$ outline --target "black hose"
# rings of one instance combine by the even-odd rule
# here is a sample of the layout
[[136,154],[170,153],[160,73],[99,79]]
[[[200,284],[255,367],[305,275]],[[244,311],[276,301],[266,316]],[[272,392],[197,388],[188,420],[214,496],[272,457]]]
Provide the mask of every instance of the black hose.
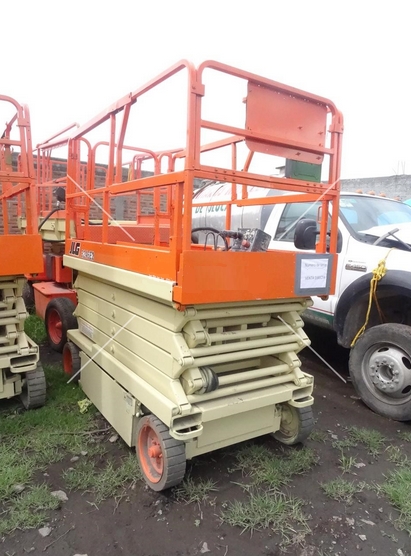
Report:
[[50,212],[40,223],[38,227],[38,231],[40,231],[42,227],[52,215],[56,212],[60,210],[60,208],[58,207],[56,208],[55,208],[51,211]]
[[226,251],[227,250],[229,250],[229,246],[226,238],[221,232],[221,231],[215,228],[211,227],[199,227],[191,229],[192,233],[199,232],[197,231],[211,232],[216,234],[221,237],[224,242]]

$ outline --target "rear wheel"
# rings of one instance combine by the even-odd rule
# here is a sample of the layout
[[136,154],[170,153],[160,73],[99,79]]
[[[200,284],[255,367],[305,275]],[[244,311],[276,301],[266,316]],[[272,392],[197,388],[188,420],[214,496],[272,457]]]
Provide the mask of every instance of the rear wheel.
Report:
[[78,382],[80,378],[81,361],[80,356],[80,351],[78,347],[72,342],[68,341],[65,345],[63,349],[63,369],[65,374],[74,382]]
[[25,304],[26,309],[29,313],[33,311],[35,306],[34,289],[32,283],[28,281],[26,281],[23,287],[22,296],[23,299]]
[[24,374],[22,392],[20,395],[20,399],[25,409],[33,409],[41,407],[45,404],[46,398],[46,381],[42,365],[38,362],[37,367],[34,371],[30,371]]
[[61,353],[67,341],[67,332],[68,330],[77,328],[77,320],[73,313],[75,309],[75,304],[68,298],[54,298],[48,303],[45,315],[45,323],[48,340],[52,349]]
[[313,429],[314,423],[312,408],[313,407],[309,406],[298,408],[287,403],[282,405],[282,414],[280,426],[280,429],[273,434],[274,438],[284,444],[289,445],[293,445],[305,441]]
[[136,452],[145,481],[154,491],[161,491],[179,484],[183,479],[185,474],[186,466],[185,444],[171,437],[168,427],[153,414],[140,417],[137,427]]
[[351,350],[350,354],[349,365],[350,374],[354,387],[364,403],[375,412],[385,417],[400,421],[406,421],[411,419],[411,326],[394,323],[388,323],[373,327],[365,331]]

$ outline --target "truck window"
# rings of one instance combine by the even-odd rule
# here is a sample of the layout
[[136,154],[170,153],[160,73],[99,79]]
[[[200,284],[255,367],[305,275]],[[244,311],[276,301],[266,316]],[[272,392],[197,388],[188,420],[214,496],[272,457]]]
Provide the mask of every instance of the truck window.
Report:
[[282,241],[293,242],[296,223],[303,218],[315,219],[317,222],[319,203],[293,203],[286,205],[281,217],[279,223],[274,239]]
[[391,224],[397,224],[407,222],[411,222],[411,207],[397,201],[385,198],[356,195],[350,196],[347,195],[340,198],[340,215],[354,232],[361,232],[377,226],[381,226]]

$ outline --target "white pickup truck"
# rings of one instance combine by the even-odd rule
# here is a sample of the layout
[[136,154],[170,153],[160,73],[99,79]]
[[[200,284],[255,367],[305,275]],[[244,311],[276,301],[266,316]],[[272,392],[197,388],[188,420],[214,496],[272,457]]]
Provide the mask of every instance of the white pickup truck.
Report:
[[[340,202],[338,267],[335,294],[325,299],[313,298],[314,305],[302,315],[307,322],[335,331],[339,345],[350,348],[349,371],[354,387],[364,403],[377,413],[389,418],[400,421],[411,420],[411,207],[398,201],[376,196],[342,192]],[[317,220],[319,204],[294,203],[242,208],[238,207],[233,212],[233,228],[259,227],[272,237],[269,248],[294,251],[294,233],[297,222],[303,218]],[[194,209],[194,225],[222,227],[224,222],[223,207],[211,206],[206,209]],[[352,342],[365,322],[370,299],[370,283],[374,270],[384,258],[387,271],[378,284],[365,331],[351,347]],[[213,184],[201,189],[193,199],[209,197],[212,202],[231,193],[231,187],[225,184]],[[281,191],[269,190],[267,196],[282,195]]]

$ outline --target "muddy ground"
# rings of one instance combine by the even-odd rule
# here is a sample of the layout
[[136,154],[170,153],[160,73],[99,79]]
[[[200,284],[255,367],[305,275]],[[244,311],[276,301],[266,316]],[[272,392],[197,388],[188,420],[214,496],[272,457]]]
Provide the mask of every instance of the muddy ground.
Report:
[[[350,504],[329,499],[319,485],[343,475],[338,462],[341,454],[333,445],[336,439],[343,439],[347,428],[357,426],[379,431],[386,439],[386,446],[395,445],[411,458],[411,443],[401,439],[399,432],[411,432],[410,424],[393,422],[379,417],[366,408],[356,396],[351,385],[341,382],[309,351],[305,350],[302,355],[305,370],[315,375],[315,430],[324,432],[324,441],[310,439],[305,443],[318,454],[318,463],[304,475],[296,475],[284,492],[305,500],[304,510],[311,530],[309,534],[296,534],[285,547],[281,537],[266,529],[251,533],[221,522],[220,513],[229,501],[246,499],[246,492],[241,486],[251,481],[239,471],[233,471],[236,461],[234,448],[218,451],[199,458],[188,464],[188,471],[192,478],[212,479],[219,489],[211,493],[209,499],[201,504],[188,504],[176,500],[173,492],[155,493],[139,481],[119,498],[107,500],[97,506],[93,506],[93,493],[68,492],[68,501],[50,517],[52,533],[43,539],[37,530],[15,533],[0,542],[0,554],[6,556],[40,555],[46,553],[53,556],[72,556],[76,554],[92,556],[128,555],[133,556],[192,556],[200,554],[215,556],[273,556],[285,553],[297,556],[355,555],[411,556],[411,539],[406,532],[397,530],[394,523],[399,514],[386,498],[372,488],[367,488],[356,494]],[[361,466],[353,468],[343,477],[351,481],[364,481],[369,485],[380,483],[393,467],[384,448],[377,457],[372,457],[364,446],[358,445],[349,452]],[[347,352],[337,346],[332,336],[315,337],[310,330],[314,347],[347,379]],[[53,490],[66,490],[61,471],[73,464],[67,459],[49,468],[46,479]],[[271,438],[265,437],[254,442],[267,444],[276,454],[282,448]],[[111,449],[120,455],[130,453],[129,449],[119,441]],[[56,356],[43,346],[43,363],[56,361]]]

